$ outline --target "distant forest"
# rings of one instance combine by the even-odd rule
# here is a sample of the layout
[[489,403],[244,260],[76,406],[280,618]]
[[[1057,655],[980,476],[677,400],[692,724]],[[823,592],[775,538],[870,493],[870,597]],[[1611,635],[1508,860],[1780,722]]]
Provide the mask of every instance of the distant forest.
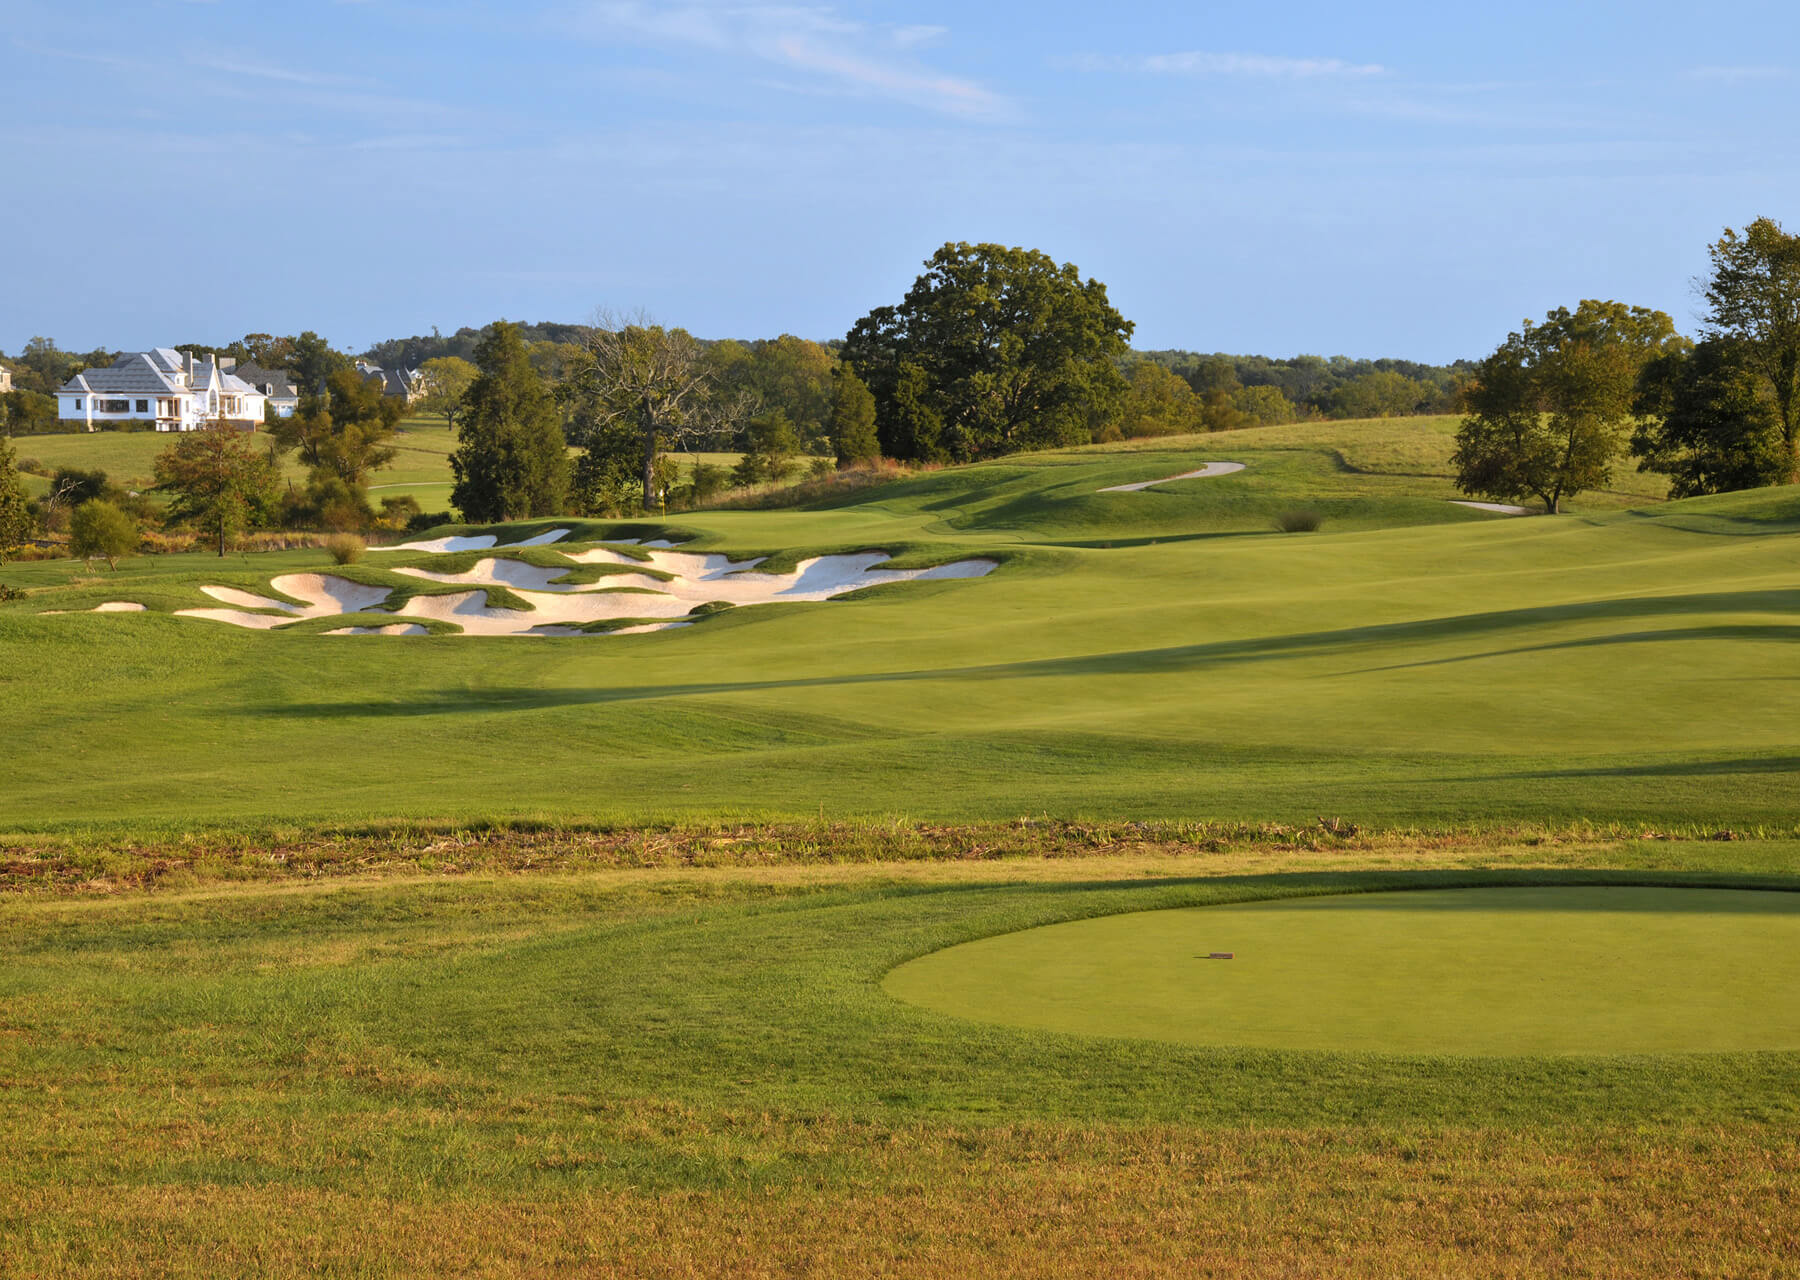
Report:
[[[1466,360],[1442,367],[1403,359],[1368,360],[1301,355],[1288,358],[1162,350],[1129,352],[1121,363],[1130,388],[1122,407],[1093,424],[1094,439],[1228,429],[1301,420],[1386,417],[1457,412],[1460,380],[1474,365]],[[751,390],[764,408],[784,411],[808,448],[824,448],[830,374],[844,341],[813,342],[785,335],[777,339],[700,339],[713,379],[727,390]],[[81,369],[111,363],[113,351],[70,352],[39,336],[16,358],[0,353],[0,365],[12,369],[15,392],[0,396],[0,433],[19,435],[58,430],[53,391]],[[379,340],[359,357],[387,369],[414,369],[444,357],[469,360],[487,328],[464,327],[452,332]],[[535,367],[555,385],[578,363],[591,326],[546,321],[519,326]],[[311,333],[286,339],[258,333],[228,344],[180,343],[179,349],[294,369],[309,344],[325,348],[323,340]]]

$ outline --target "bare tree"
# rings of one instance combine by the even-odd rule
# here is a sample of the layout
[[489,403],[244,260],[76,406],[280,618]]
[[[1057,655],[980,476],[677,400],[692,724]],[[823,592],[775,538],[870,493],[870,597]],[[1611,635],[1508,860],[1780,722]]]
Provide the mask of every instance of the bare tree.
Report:
[[604,311],[596,314],[593,331],[585,340],[586,358],[576,378],[580,393],[587,398],[592,423],[629,429],[638,447],[643,506],[649,511],[657,506],[656,462],[660,454],[677,444],[729,427],[755,409],[749,395],[722,396],[705,369],[701,344],[682,328],[666,328],[641,313],[626,320]]

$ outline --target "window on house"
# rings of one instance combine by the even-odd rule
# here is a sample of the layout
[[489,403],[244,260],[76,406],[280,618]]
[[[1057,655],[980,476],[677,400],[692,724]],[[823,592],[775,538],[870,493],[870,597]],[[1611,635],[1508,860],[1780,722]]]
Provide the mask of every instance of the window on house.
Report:
[[83,408],[83,401],[80,397],[74,400],[74,409],[80,412]]
[[147,413],[149,408],[148,400],[140,399],[136,401],[135,412],[140,414]]
[[131,411],[129,400],[100,400],[96,402],[96,408],[99,412],[110,413],[127,413]]

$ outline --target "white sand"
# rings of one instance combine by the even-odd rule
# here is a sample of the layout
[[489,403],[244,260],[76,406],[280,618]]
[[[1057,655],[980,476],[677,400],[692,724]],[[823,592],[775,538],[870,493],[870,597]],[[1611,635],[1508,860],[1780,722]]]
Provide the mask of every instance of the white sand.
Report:
[[[666,617],[686,615],[696,605],[717,602],[745,605],[779,602],[821,601],[869,586],[905,581],[975,578],[992,571],[997,562],[985,559],[963,561],[927,569],[886,570],[876,567],[889,558],[884,552],[869,552],[807,559],[785,574],[754,571],[761,558],[738,561],[721,554],[695,554],[660,550],[651,552],[650,567],[676,575],[669,582],[645,574],[617,573],[592,584],[552,585],[547,581],[563,572],[501,559],[483,559],[465,573],[450,575],[415,569],[398,571],[441,582],[505,586],[533,604],[535,613],[548,622],[590,621],[600,617]],[[638,564],[616,552],[596,549],[572,553],[570,558],[587,563]]]
[[[176,616],[197,617],[257,629],[271,629],[298,620],[361,612],[385,601],[390,593],[389,588],[365,586],[335,576],[315,574],[293,574],[277,577],[270,582],[273,589],[308,603],[300,606],[228,587],[203,586],[203,592],[227,604],[238,605],[237,609],[189,609],[176,611]],[[246,609],[277,609],[284,615],[248,613]]]
[[91,612],[100,613],[117,613],[144,612],[148,607],[140,603],[130,602],[105,602],[95,607]]
[[1245,470],[1245,464],[1234,462],[1214,462],[1196,470],[1154,480],[1106,487],[1098,491],[1104,493],[1142,491],[1158,485],[1182,480],[1217,477]]
[[1529,509],[1523,506],[1508,504],[1476,501],[1450,500],[1454,505],[1459,505],[1479,510],[1510,515],[1526,515],[1531,513]]
[[[784,574],[756,572],[760,559],[733,560],[722,554],[695,554],[659,549],[651,551],[651,567],[677,575],[669,582],[641,573],[614,574],[592,584],[550,584],[564,569],[538,567],[506,558],[484,558],[463,574],[438,574],[419,569],[397,570],[424,579],[473,587],[504,586],[530,605],[529,610],[490,607],[483,589],[412,598],[395,624],[373,627],[344,627],[325,634],[422,634],[427,629],[405,619],[430,619],[453,624],[469,635],[627,635],[692,625],[688,616],[697,605],[720,602],[742,605],[825,600],[869,586],[911,581],[966,579],[984,576],[998,566],[994,559],[971,559],[924,569],[882,569],[887,553],[870,552],[809,558]],[[206,594],[236,608],[178,610],[178,614],[267,630],[304,619],[365,612],[387,600],[386,588],[364,586],[333,575],[295,574],[273,578],[272,588],[305,603],[303,607],[230,587],[204,587]],[[575,629],[583,624],[612,619],[646,619],[644,623],[609,632],[587,633]],[[589,563],[639,564],[615,552],[597,549],[570,557]]]
[[[494,548],[497,543],[497,535],[477,535],[473,536],[452,536],[438,539],[368,548],[370,552],[406,551],[420,551],[434,553],[450,553]],[[547,545],[567,537],[570,531],[566,529],[555,529],[519,542],[504,544],[509,547],[522,547]]]

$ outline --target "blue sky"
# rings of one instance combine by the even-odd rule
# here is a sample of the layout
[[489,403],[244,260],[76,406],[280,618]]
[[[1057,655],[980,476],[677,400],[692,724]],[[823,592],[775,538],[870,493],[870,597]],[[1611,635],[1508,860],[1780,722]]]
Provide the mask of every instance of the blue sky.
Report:
[[1800,194],[1800,12],[1791,3],[1229,4],[986,2],[763,4],[721,0],[338,2],[0,0],[0,350],[45,333],[70,348],[129,347],[313,328],[343,346],[496,318],[585,320],[598,308],[647,311],[706,336],[839,336],[870,307],[897,300],[931,251],[948,239],[1035,246],[1103,280],[1145,347],[1447,359],[1483,354],[1524,317],[1592,296],[1663,308],[1691,331],[1705,247],[1726,226],[1789,213]]

